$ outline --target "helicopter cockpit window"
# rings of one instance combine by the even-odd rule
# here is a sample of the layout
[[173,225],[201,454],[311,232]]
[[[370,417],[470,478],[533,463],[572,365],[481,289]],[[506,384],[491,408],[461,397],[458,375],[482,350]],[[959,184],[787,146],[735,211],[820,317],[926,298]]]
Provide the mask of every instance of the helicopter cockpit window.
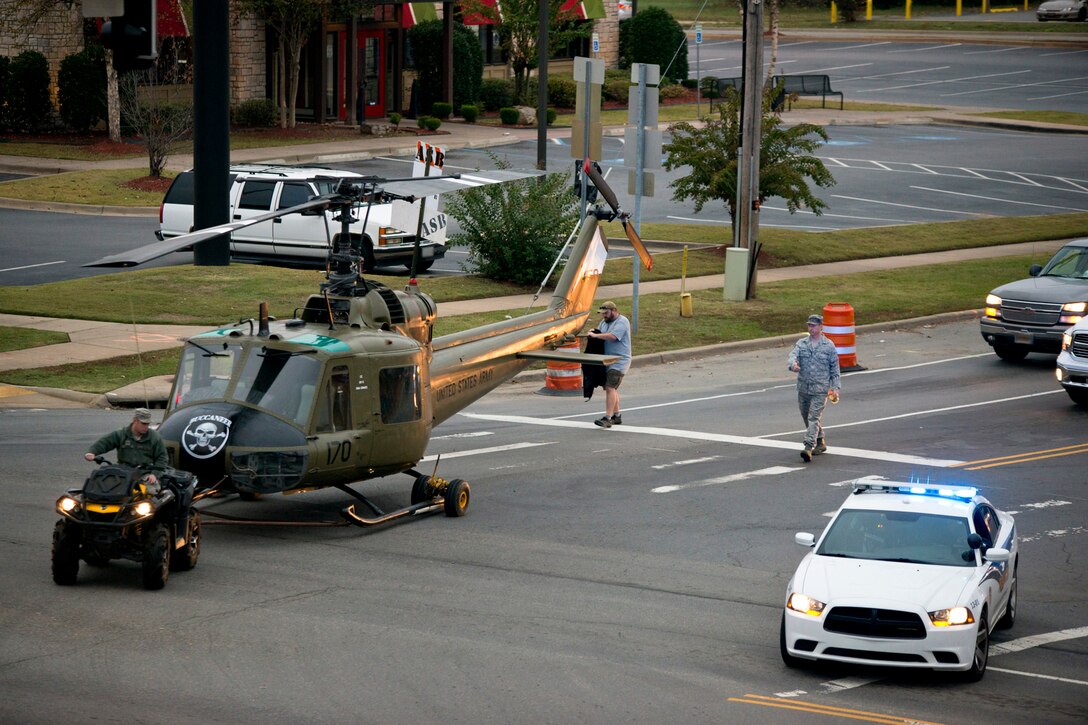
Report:
[[171,409],[181,405],[204,400],[224,398],[229,383],[242,353],[241,346],[218,343],[192,343],[185,346],[182,353],[174,396],[171,402]]
[[384,424],[401,423],[419,420],[421,416],[421,395],[418,366],[404,366],[401,367],[384,368],[380,370],[379,381],[381,408],[381,419]]
[[246,358],[233,393],[234,398],[280,415],[304,426],[308,417],[309,405],[302,405],[304,388],[314,391],[322,365],[312,355],[268,348],[253,350]]
[[317,411],[315,421],[315,432],[320,433],[336,432],[349,429],[352,425],[351,404],[348,368],[343,366],[337,366],[333,371],[325,385],[317,404]]

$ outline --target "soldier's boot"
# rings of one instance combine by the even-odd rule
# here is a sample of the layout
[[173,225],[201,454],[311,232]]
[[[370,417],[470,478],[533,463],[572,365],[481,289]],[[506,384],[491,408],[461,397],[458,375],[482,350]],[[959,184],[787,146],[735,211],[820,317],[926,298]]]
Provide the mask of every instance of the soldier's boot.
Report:
[[811,462],[813,455],[813,448],[806,444],[806,445],[800,454],[801,457],[804,462]]
[[813,455],[819,455],[826,452],[827,448],[823,436],[817,439],[815,448],[813,450]]

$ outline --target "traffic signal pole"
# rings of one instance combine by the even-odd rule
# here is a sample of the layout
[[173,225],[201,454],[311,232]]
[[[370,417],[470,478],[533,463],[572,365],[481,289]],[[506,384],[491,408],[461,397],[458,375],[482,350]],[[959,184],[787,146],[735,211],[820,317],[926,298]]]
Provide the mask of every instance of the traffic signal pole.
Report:
[[[230,222],[229,187],[229,79],[230,66],[229,43],[229,8],[227,2],[195,2],[193,6],[194,28],[193,110],[194,118],[194,231]],[[194,248],[194,264],[198,266],[227,266],[230,260],[229,233],[197,244]]]

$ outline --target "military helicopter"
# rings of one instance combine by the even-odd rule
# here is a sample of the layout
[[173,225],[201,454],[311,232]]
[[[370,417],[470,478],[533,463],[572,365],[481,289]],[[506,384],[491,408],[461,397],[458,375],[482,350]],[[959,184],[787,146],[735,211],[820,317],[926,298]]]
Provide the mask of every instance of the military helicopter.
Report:
[[[418,471],[433,428],[511,378],[535,360],[607,364],[617,359],[601,355],[558,353],[554,349],[581,330],[588,318],[607,255],[607,243],[598,222],[620,218],[632,245],[648,269],[653,261],[601,174],[587,159],[583,170],[609,205],[588,209],[549,304],[544,309],[458,333],[433,337],[438,304],[412,280],[403,291],[366,279],[369,239],[357,246],[346,232],[352,207],[363,204],[416,199],[515,176],[517,172],[489,172],[489,179],[462,179],[457,176],[388,180],[371,177],[340,179],[332,192],[291,208],[190,233],[96,261],[86,266],[134,266],[238,229],[289,214],[338,210],[344,231],[330,245],[325,281],[288,320],[271,319],[263,302],[257,317],[193,336],[184,345],[165,417],[159,428],[174,467],[195,474],[209,489],[255,499],[257,494],[296,493],[332,486],[361,501],[373,515],[363,516],[351,505],[341,513],[347,521],[364,527],[415,514],[444,510],[448,516],[463,516],[470,500],[469,483]],[[411,505],[386,513],[349,485],[398,473],[412,476]]]

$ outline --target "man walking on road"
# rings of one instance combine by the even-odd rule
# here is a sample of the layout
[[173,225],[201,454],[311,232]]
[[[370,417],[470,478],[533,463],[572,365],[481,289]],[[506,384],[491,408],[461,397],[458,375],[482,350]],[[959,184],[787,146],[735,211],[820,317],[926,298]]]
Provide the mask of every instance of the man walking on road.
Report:
[[608,367],[605,386],[606,404],[606,411],[603,417],[594,421],[597,426],[608,428],[622,423],[618,388],[631,363],[631,333],[629,320],[619,313],[616,304],[611,301],[606,301],[598,308],[604,318],[599,326],[587,334],[588,337],[602,340],[604,344],[604,355],[617,355],[620,359]]
[[789,354],[788,363],[789,369],[798,374],[797,385],[799,408],[806,430],[801,458],[809,463],[813,457],[826,451],[821,418],[827,400],[838,402],[841,390],[840,368],[836,349],[833,343],[822,334],[822,316],[813,314],[807,320],[808,336],[799,340]]

